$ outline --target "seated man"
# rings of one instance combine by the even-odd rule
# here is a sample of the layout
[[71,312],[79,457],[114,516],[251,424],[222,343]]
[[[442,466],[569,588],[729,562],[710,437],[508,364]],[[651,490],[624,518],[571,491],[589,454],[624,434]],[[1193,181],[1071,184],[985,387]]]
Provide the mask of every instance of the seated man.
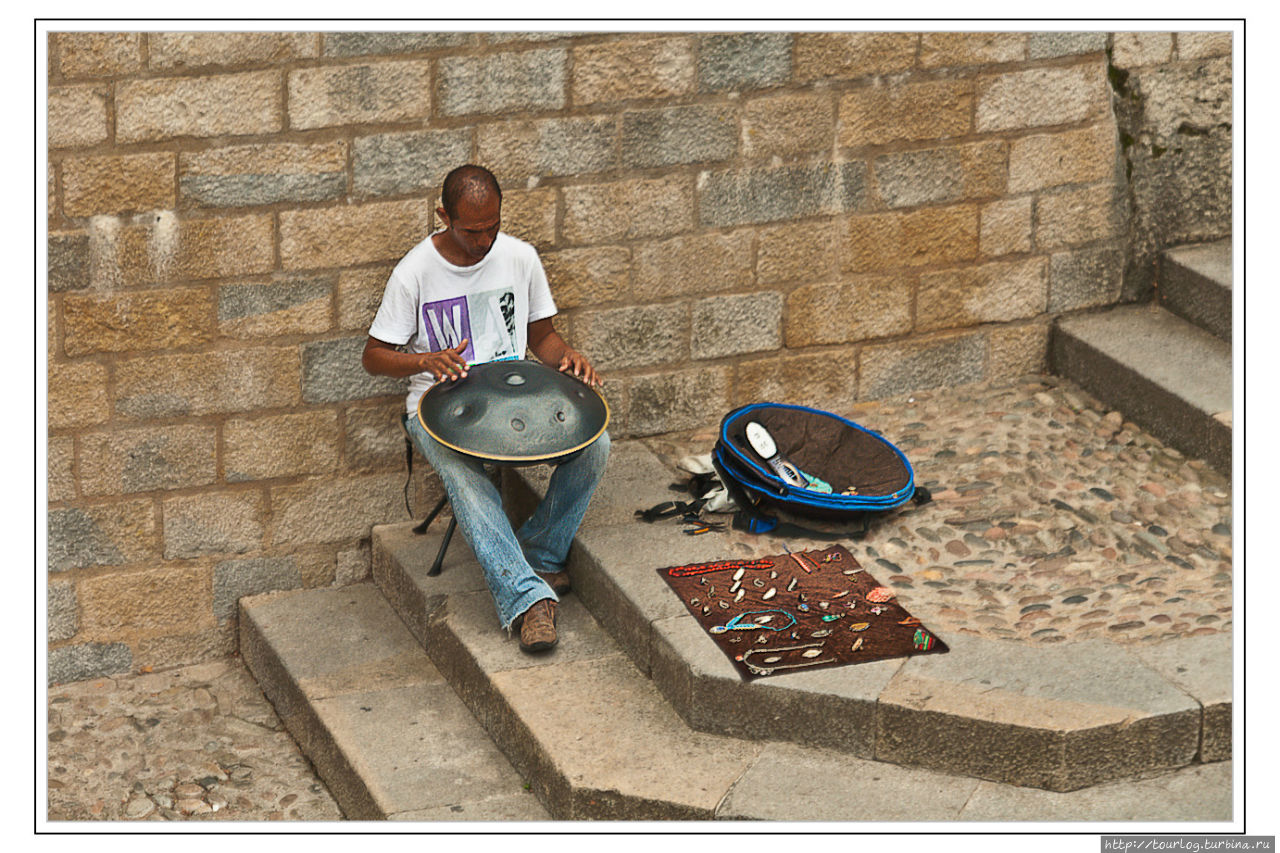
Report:
[[415,444],[443,481],[457,522],[481,565],[504,629],[519,628],[521,648],[529,652],[551,649],[556,643],[557,594],[569,591],[565,563],[570,546],[607,461],[610,443],[607,433],[571,457],[559,460],[544,501],[518,532],[513,531],[501,505],[501,495],[479,461],[445,447],[425,432],[416,415],[419,398],[435,381],[454,381],[467,375],[467,365],[506,358],[523,358],[527,347],[542,362],[598,387],[602,380],[583,356],[569,346],[553,328],[552,316],[557,313],[540,260],[533,246],[499,231],[502,193],[493,174],[480,166],[466,165],[451,171],[444,181],[439,215],[445,226],[409,251],[392,272],[363,353],[362,365],[371,374],[410,378],[407,428]]

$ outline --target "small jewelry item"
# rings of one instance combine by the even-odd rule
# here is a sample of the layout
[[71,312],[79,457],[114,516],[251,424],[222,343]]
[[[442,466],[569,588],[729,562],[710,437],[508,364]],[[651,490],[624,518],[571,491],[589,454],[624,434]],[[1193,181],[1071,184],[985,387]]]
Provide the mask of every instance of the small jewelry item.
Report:
[[774,597],[776,593],[776,588],[770,587],[762,596],[762,600],[768,600]]
[[860,637],[851,645],[851,651],[858,651],[862,647],[864,638]]
[[921,623],[919,619],[909,615],[908,617],[898,622],[899,625],[912,626],[920,625]]
[[867,593],[865,597],[870,602],[881,603],[886,602],[895,597],[894,591],[886,587],[879,586]]
[[794,577],[792,577],[787,585],[786,590],[789,592],[794,590],[797,584],[797,579]]

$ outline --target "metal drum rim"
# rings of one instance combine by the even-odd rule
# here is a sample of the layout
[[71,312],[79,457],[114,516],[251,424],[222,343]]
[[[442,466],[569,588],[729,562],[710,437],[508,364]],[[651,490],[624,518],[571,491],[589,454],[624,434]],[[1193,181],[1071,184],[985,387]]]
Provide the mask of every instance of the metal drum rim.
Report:
[[[521,463],[533,463],[549,461],[573,454],[589,446],[597,440],[606,430],[611,418],[611,412],[607,399],[595,388],[585,383],[581,383],[597,395],[604,407],[604,419],[599,431],[585,441],[573,447],[550,454],[516,456],[501,454],[485,454],[465,449],[443,439],[433,432],[423,416],[423,405],[431,388],[424,392],[418,401],[416,415],[419,422],[428,435],[445,447],[467,456],[487,461]],[[533,362],[549,369],[555,370],[538,362]]]

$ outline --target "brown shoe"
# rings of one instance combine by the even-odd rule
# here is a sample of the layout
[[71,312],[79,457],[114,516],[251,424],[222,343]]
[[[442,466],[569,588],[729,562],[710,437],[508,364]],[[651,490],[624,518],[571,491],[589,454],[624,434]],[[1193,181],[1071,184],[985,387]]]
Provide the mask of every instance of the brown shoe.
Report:
[[556,631],[557,603],[550,599],[541,599],[534,604],[519,618],[520,626],[520,648],[527,652],[537,652],[549,650],[557,644],[558,640]]
[[536,571],[537,576],[549,585],[557,595],[563,595],[569,592],[571,588],[568,571],[563,570],[558,572],[544,572]]

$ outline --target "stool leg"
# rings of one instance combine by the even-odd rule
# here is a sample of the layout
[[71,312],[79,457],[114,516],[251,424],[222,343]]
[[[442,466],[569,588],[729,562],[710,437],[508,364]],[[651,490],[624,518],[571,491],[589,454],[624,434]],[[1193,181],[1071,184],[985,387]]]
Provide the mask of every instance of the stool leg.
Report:
[[435,576],[441,573],[444,558],[457,525],[456,517],[451,517],[442,542],[434,562],[428,572],[428,576]]
[[419,524],[413,528],[413,532],[420,535],[424,533],[446,504],[449,498],[446,493],[439,501],[435,507],[425,519]]

